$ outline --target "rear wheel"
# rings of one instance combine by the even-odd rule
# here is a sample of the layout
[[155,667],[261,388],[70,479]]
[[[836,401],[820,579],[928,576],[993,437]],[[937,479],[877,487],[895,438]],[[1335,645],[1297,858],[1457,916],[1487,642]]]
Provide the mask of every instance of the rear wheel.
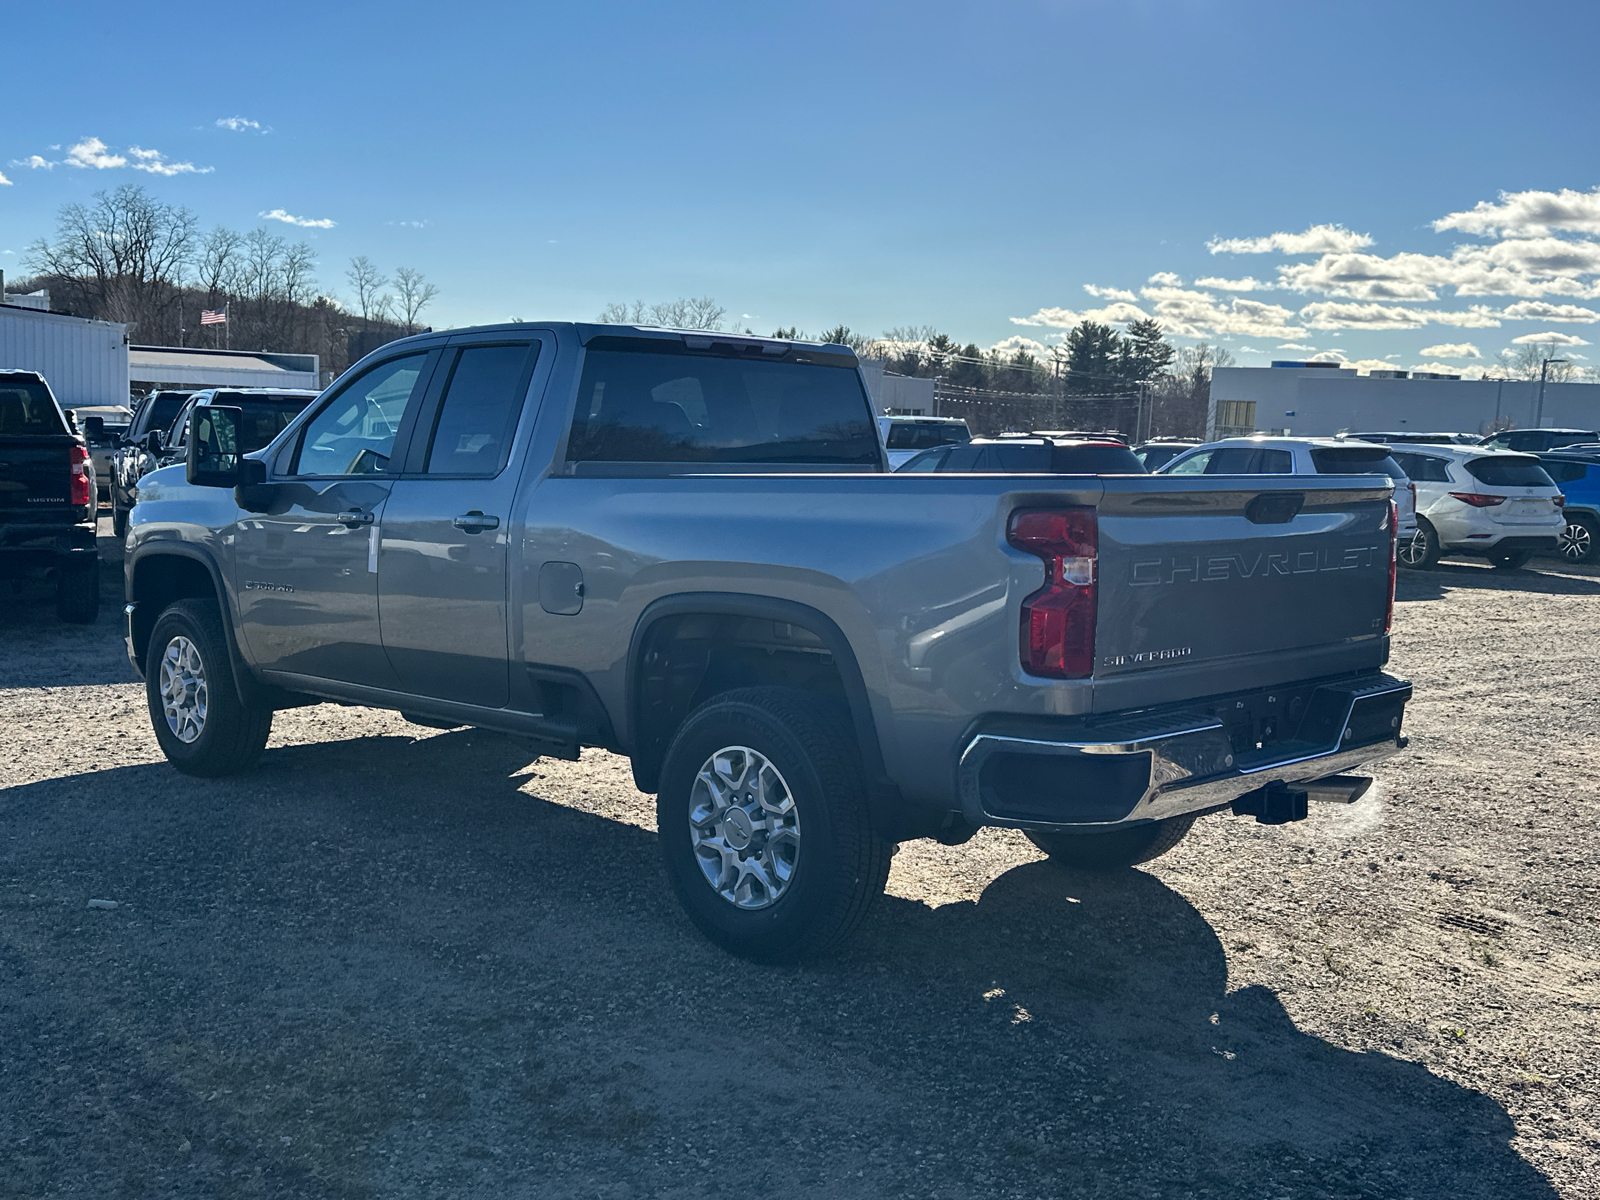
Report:
[[1528,551],[1499,551],[1488,554],[1489,561],[1496,570],[1513,571],[1523,568],[1532,557],[1532,553]]
[[1171,850],[1183,840],[1196,818],[1192,816],[1182,816],[1138,826],[1096,832],[1027,832],[1026,837],[1049,856],[1052,862],[1079,869],[1099,871],[1115,871],[1153,860]]
[[224,776],[246,770],[260,758],[270,732],[273,710],[242,704],[235,685],[226,632],[214,601],[188,599],[175,602],[160,615],[153,628],[146,660],[147,701],[154,732],[165,756],[180,772],[201,777]]
[[1558,553],[1566,562],[1583,563],[1594,561],[1600,557],[1600,524],[1595,518],[1580,514],[1567,515],[1567,523],[1558,540]]
[[1430,569],[1437,563],[1441,552],[1437,534],[1429,522],[1419,518],[1418,527],[1412,537],[1400,543],[1396,549],[1398,565],[1412,569]]
[[855,739],[843,715],[796,689],[765,687],[736,690],[709,700],[686,719],[666,753],[657,801],[659,838],[666,871],[685,913],[706,937],[730,953],[761,962],[793,961],[823,952],[848,937],[883,892],[894,847],[873,830],[868,807],[865,773]]

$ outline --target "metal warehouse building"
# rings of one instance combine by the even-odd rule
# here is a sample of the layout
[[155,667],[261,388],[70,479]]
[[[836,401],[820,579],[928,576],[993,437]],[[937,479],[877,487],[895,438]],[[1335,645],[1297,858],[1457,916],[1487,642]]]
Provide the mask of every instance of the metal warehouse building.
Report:
[[128,405],[129,393],[129,353],[124,324],[73,317],[24,305],[0,304],[0,368],[35,370],[46,378],[58,402],[65,407],[92,405]]
[[275,388],[321,390],[318,355],[148,346],[132,346],[129,357],[129,378],[133,387],[142,394],[160,388],[196,390],[210,387]]
[[1397,371],[1361,376],[1336,364],[1295,363],[1274,364],[1271,368],[1219,368],[1213,373],[1206,437],[1236,436],[1256,431],[1309,436],[1331,435],[1343,431],[1401,431],[1487,433],[1497,428],[1561,427],[1600,430],[1600,383],[1546,383],[1541,409],[1538,380],[1473,380]]

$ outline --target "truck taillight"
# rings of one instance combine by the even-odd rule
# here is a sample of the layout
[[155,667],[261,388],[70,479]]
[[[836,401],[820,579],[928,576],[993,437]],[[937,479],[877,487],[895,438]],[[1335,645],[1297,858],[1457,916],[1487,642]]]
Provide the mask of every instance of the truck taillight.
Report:
[[69,503],[76,506],[88,506],[91,501],[91,484],[89,476],[89,452],[83,445],[73,444],[70,448],[69,459],[71,470]]
[[1384,631],[1389,634],[1392,630],[1397,583],[1398,515],[1396,503],[1391,499],[1389,517],[1390,547],[1388,571],[1388,595]]
[[1042,559],[1046,566],[1045,584],[1022,602],[1020,626],[1021,664],[1031,674],[1053,678],[1084,678],[1093,674],[1097,596],[1097,520],[1093,507],[1072,508],[1019,510],[1012,515],[1008,535],[1010,545]]

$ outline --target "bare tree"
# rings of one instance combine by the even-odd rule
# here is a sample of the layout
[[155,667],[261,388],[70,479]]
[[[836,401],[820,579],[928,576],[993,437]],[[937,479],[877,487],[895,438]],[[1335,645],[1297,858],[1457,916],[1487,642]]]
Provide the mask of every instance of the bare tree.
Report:
[[717,331],[721,330],[728,310],[710,297],[694,297],[647,305],[640,299],[630,307],[627,303],[613,302],[607,305],[598,318],[602,323],[631,324]]
[[1568,382],[1578,373],[1578,369],[1571,361],[1551,362],[1545,367],[1546,360],[1561,358],[1563,348],[1552,342],[1537,342],[1523,345],[1512,351],[1502,352],[1498,361],[1508,369],[1508,377],[1526,380],[1539,380],[1544,370],[1544,378],[1551,382]]
[[196,217],[190,210],[158,202],[137,185],[125,184],[110,192],[95,192],[93,205],[68,204],[59,212],[56,241],[37,240],[28,250],[29,265],[35,272],[58,277],[91,316],[143,326],[147,337],[160,337],[175,310],[184,271],[195,249]]
[[366,256],[362,255],[351,259],[350,267],[346,274],[356,292],[357,306],[364,321],[380,318],[380,310],[378,304],[382,290],[389,282]]
[[207,234],[201,246],[196,266],[198,286],[206,291],[212,300],[233,289],[238,271],[243,238],[238,232],[219,225]]
[[394,279],[402,321],[408,333],[415,330],[419,314],[438,294],[438,287],[426,281],[421,272],[408,268],[397,268]]

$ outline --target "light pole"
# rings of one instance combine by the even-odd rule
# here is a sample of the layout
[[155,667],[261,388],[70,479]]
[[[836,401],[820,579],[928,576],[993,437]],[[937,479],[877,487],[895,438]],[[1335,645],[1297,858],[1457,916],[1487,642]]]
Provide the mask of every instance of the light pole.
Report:
[[1543,406],[1548,367],[1552,363],[1565,363],[1569,361],[1562,358],[1546,358],[1542,360],[1540,382],[1535,417],[1534,428],[1543,428]]

